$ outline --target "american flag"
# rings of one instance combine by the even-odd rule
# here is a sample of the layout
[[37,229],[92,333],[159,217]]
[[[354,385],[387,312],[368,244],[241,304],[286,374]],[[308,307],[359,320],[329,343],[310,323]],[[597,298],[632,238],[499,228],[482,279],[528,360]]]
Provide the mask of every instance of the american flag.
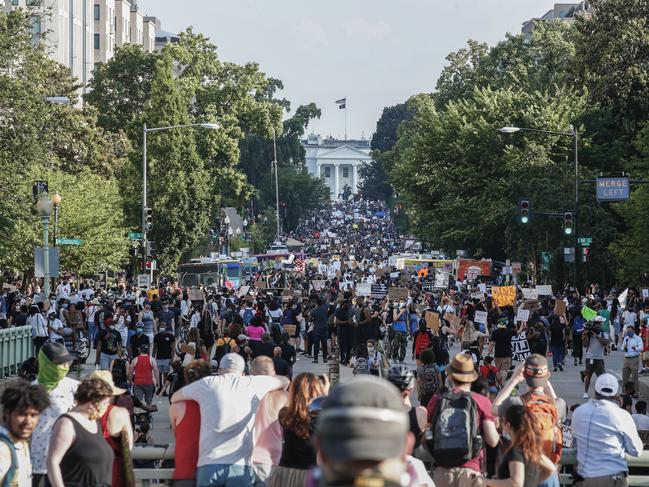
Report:
[[304,272],[305,270],[305,261],[301,259],[297,258],[294,262],[294,270],[297,272]]

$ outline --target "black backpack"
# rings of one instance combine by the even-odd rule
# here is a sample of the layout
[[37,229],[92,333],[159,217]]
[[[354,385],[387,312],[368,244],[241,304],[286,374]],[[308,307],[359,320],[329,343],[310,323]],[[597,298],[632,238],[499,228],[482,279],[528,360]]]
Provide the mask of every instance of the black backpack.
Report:
[[473,399],[470,392],[458,391],[444,393],[436,403],[430,428],[427,432],[426,441],[427,447],[434,460],[434,464],[448,468],[458,467],[473,459],[478,457],[482,448],[482,439],[479,435],[479,430],[477,405]]

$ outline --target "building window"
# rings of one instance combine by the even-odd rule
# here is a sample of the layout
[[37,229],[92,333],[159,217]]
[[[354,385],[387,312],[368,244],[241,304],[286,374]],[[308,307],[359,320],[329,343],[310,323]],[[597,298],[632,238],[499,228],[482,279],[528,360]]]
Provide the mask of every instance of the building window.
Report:
[[324,168],[324,174],[325,178],[330,178],[331,176],[331,168],[327,166],[327,167]]
[[94,34],[94,49],[100,49],[100,34]]
[[[26,6],[31,7],[39,7],[41,4],[41,0],[27,0],[26,2]],[[16,3],[17,5],[17,2]]]
[[348,178],[349,176],[349,168],[345,167],[343,169],[343,173],[342,177],[344,178]]
[[32,37],[32,45],[36,45],[39,43],[41,35],[41,18],[38,16],[30,16],[30,33]]
[[18,6],[19,4],[19,0],[12,0],[11,5],[14,6]]
[[100,5],[94,5],[94,20],[100,20]]

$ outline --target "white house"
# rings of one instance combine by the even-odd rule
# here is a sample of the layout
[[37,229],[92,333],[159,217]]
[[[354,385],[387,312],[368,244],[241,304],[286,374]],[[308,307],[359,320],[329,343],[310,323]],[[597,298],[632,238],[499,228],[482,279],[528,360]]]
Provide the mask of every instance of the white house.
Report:
[[309,173],[315,176],[323,177],[331,192],[332,199],[338,199],[344,191],[346,186],[350,189],[352,194],[356,194],[358,190],[360,181],[359,176],[359,169],[364,165],[369,164],[373,160],[370,156],[370,141],[365,139],[357,140],[341,140],[330,138],[322,139],[320,135],[312,134],[301,142],[306,151],[306,165]]

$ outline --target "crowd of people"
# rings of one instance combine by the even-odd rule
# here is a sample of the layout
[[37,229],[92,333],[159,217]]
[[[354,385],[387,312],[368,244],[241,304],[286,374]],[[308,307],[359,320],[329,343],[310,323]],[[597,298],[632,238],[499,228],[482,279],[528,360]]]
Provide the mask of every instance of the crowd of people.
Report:
[[[62,279],[52,296],[39,301],[16,290],[4,289],[0,298],[1,326],[31,326],[36,357],[22,365],[22,379],[7,384],[2,394],[3,427],[0,431],[0,486],[133,486],[132,445],[153,443],[149,426],[161,400],[169,401],[169,421],[175,440],[172,486],[309,486],[358,485],[413,486],[559,486],[558,470],[563,446],[577,448],[576,479],[585,487],[626,486],[628,470],[625,454],[638,456],[643,448],[638,431],[649,429],[646,401],[637,400],[638,376],[649,367],[648,303],[632,290],[626,292],[622,303],[615,292],[605,293],[593,285],[581,292],[569,289],[557,295],[526,299],[526,285],[518,287],[511,303],[502,304],[477,282],[451,280],[443,290],[428,285],[433,278],[414,269],[397,270],[388,264],[390,256],[403,250],[404,238],[398,235],[383,204],[355,199],[317,210],[291,235],[305,242],[305,253],[322,261],[348,262],[332,274],[329,268],[311,265],[303,271],[276,269],[250,277],[245,294],[235,289],[202,289],[201,299],[171,284],[143,291],[125,283],[108,292]],[[584,404],[567,404],[552,388],[551,374],[564,374],[568,350],[576,365],[583,365]],[[332,385],[329,376],[304,371],[294,373],[298,359],[331,364],[349,368],[339,383]],[[606,371],[606,357],[618,350],[624,355],[622,395],[617,379]],[[405,288],[407,294],[364,295],[355,290],[360,283]],[[255,285],[265,278],[279,282],[291,292],[275,294]],[[81,373],[81,364],[93,357],[96,371]],[[530,312],[523,322],[517,312],[524,307]]]

